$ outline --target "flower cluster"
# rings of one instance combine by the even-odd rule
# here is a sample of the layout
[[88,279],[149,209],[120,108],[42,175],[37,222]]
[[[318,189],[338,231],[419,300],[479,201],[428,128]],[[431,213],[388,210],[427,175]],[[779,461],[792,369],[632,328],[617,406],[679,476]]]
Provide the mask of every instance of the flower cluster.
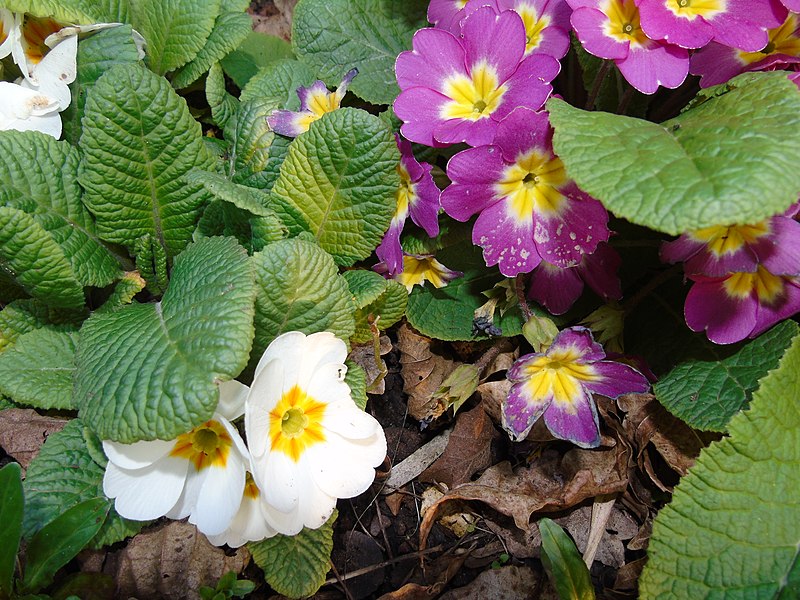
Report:
[[684,262],[684,274],[694,283],[686,298],[685,315],[688,326],[695,331],[705,331],[709,339],[715,343],[726,344],[757,336],[776,323],[800,311],[800,224],[792,218],[799,208],[795,205],[785,213],[755,224],[710,227],[684,234],[675,241],[663,244],[661,258],[669,263]]
[[[140,441],[130,445],[104,440],[103,445],[109,460],[103,480],[104,494],[114,499],[117,513],[133,520],[149,520],[164,516],[175,519],[187,518],[215,544],[236,547],[277,534],[296,535],[303,527],[318,528],[331,516],[338,498],[353,497],[367,490],[374,478],[374,469],[385,459],[386,443],[382,428],[374,418],[357,407],[344,380],[347,349],[343,341],[326,332],[309,335],[291,331],[276,338],[265,351],[256,368],[252,387],[231,380],[220,385],[220,404],[211,419],[173,440]],[[232,422],[243,415],[247,444]]]

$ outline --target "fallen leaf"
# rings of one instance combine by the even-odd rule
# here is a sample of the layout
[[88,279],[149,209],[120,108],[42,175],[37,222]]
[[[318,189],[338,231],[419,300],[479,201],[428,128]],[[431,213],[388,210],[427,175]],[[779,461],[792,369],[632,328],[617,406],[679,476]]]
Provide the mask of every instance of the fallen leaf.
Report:
[[382,596],[377,600],[431,600],[439,596],[450,581],[461,569],[465,562],[469,558],[472,548],[457,554],[444,554],[428,565],[426,572],[426,581],[435,581],[429,585],[423,585],[416,583],[409,583],[404,585],[399,589]]
[[[461,538],[471,531],[477,519],[474,515],[468,512],[461,511],[462,506],[458,504],[451,504],[448,511],[438,519],[439,524],[452,531],[457,537]],[[423,491],[420,512],[423,517],[433,508],[445,494],[436,487],[429,487]]]
[[[343,577],[348,574],[363,568],[378,565],[384,561],[384,556],[381,548],[372,536],[357,530],[345,532],[343,543],[343,552],[335,554],[344,558],[343,564],[337,564],[338,573]],[[385,574],[385,568],[378,568],[362,575],[347,579],[345,583],[349,596],[354,600],[358,600],[373,595],[383,582]]]
[[258,13],[252,15],[254,23],[254,31],[283,38],[289,42],[291,35],[291,28],[293,9],[298,0],[272,0],[274,1],[264,3]]
[[20,464],[24,470],[38,453],[48,436],[59,431],[65,426],[69,419],[42,416],[32,409],[11,408],[3,410],[0,414],[0,447]]
[[170,521],[139,534],[132,538],[125,548],[109,554],[104,570],[117,581],[117,597],[181,599],[199,599],[198,589],[203,585],[215,586],[220,577],[230,571],[240,574],[251,558],[245,547],[237,549],[233,556],[227,556],[223,550],[210,544],[204,535],[200,534],[195,526],[181,521]]
[[479,406],[466,413],[459,414],[453,431],[443,454],[419,476],[420,481],[432,483],[437,482],[446,484],[450,488],[470,480],[473,474],[491,466],[491,444],[493,439],[499,436],[486,412]]
[[427,537],[441,507],[454,500],[477,500],[512,518],[519,529],[527,529],[531,515],[535,512],[549,512],[566,509],[590,497],[620,492],[626,488],[628,480],[628,451],[620,446],[590,450],[575,448],[562,455],[555,450],[548,450],[530,466],[512,470],[510,463],[506,461],[487,469],[477,481],[463,484],[452,489],[433,505],[423,518],[420,528],[420,548],[424,549]]
[[[615,505],[605,526],[605,532],[595,555],[594,559],[605,565],[618,568],[625,564],[625,541],[632,539],[638,532],[639,528],[635,521],[627,514]],[[554,520],[570,533],[578,549],[582,554],[585,552],[590,530],[592,506],[583,506],[577,508],[567,516]]]
[[445,452],[452,430],[448,429],[443,432],[418,448],[411,454],[397,464],[393,466],[390,474],[383,487],[383,493],[389,493],[405,485],[415,479],[427,468]]
[[394,492],[385,496],[384,500],[392,515],[396,517],[399,513],[403,503],[407,497],[407,494],[399,492]]
[[[367,388],[370,394],[384,394],[386,390],[385,385],[385,377],[387,370],[386,364],[384,360],[379,358],[376,362],[373,342],[364,344],[354,345],[348,357],[364,369],[366,373],[366,380]],[[381,356],[388,354],[392,349],[392,345],[391,341],[387,335],[381,335],[379,339],[379,351]]]
[[544,587],[543,581],[535,575],[533,570],[526,566],[508,566],[500,568],[483,571],[468,585],[451,590],[440,596],[440,600],[468,600],[478,598],[497,600],[525,600],[542,597],[539,593]]
[[408,414],[422,423],[429,423],[443,414],[447,407],[432,399],[432,395],[438,389],[449,374],[454,371],[458,363],[440,354],[435,351],[436,342],[418,333],[405,322],[398,330],[398,348],[400,352],[401,375],[404,383],[403,390],[408,396]]

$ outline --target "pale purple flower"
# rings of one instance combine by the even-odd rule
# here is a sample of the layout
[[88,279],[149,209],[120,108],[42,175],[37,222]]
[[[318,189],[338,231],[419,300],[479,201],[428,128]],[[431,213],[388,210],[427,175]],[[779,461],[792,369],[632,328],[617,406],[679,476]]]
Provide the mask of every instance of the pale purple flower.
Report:
[[688,73],[689,59],[687,50],[663,41],[657,41],[646,35],[640,24],[639,10],[634,0],[567,0],[573,10],[571,22],[580,41],[586,51],[598,57],[613,60],[626,80],[635,88],[645,94],[654,94],[660,85],[671,89],[676,88],[684,81]]
[[400,237],[409,214],[414,223],[425,230],[432,239],[439,234],[438,216],[440,191],[436,185],[431,174],[432,166],[427,163],[420,163],[414,158],[410,142],[396,135],[396,140],[402,156],[397,168],[402,183],[396,193],[396,210],[388,230],[376,251],[378,258],[386,265],[389,275],[394,276],[403,270],[403,253],[400,241]]
[[768,44],[767,29],[778,27],[786,18],[786,8],[777,0],[705,0],[701,2],[694,0],[639,0],[638,5],[641,16],[641,26],[648,37],[669,42],[685,48],[701,48],[711,41],[748,51],[759,51]]
[[394,275],[390,275],[386,263],[380,262],[374,266],[373,270],[388,279],[393,279],[403,285],[410,294],[414,285],[424,286],[424,282],[428,281],[436,288],[444,287],[453,280],[463,276],[463,272],[455,271],[447,267],[430,254],[423,255],[403,253],[403,267]]
[[447,173],[453,183],[442,192],[441,203],[448,215],[460,221],[465,221],[479,213],[473,229],[472,241],[483,248],[483,255],[488,267],[497,264],[504,275],[511,276],[531,271],[543,260],[562,267],[577,265],[584,254],[593,252],[599,243],[608,240],[607,212],[599,202],[582,192],[567,175],[562,162],[552,151],[552,130],[546,113],[519,108],[500,123],[493,144],[465,150],[452,157],[447,166]]
[[502,409],[502,425],[514,441],[524,440],[536,421],[542,416],[549,431],[557,438],[567,440],[583,448],[597,447],[600,442],[599,422],[593,394],[597,393],[614,399],[626,393],[645,392],[650,388],[646,377],[630,366],[607,360],[601,345],[595,342],[589,330],[582,327],[571,327],[560,332],[546,351],[522,356],[509,369],[507,377],[513,383]]
[[543,260],[533,271],[529,282],[527,296],[545,307],[551,314],[558,315],[565,313],[581,295],[586,284],[605,301],[618,300],[622,297],[621,286],[617,273],[621,263],[620,255],[606,242],[599,244],[593,253],[584,254],[579,264],[564,269]]
[[404,123],[400,130],[408,140],[432,146],[464,142],[474,146],[490,143],[497,128],[498,122],[518,106],[539,109],[553,90],[549,82],[558,74],[561,65],[551,56],[535,54],[525,57],[526,35],[522,18],[512,10],[498,15],[491,6],[483,6],[464,19],[460,38],[442,29],[427,28],[420,30],[413,37],[413,51],[402,52],[396,60],[396,73],[401,92],[394,104],[395,113]]
[[[458,35],[460,32],[460,21],[464,15],[463,10],[468,3],[468,0],[431,0],[428,7],[427,14],[428,21],[433,24],[436,28],[446,30]],[[486,4],[496,5],[494,0],[486,0]]]

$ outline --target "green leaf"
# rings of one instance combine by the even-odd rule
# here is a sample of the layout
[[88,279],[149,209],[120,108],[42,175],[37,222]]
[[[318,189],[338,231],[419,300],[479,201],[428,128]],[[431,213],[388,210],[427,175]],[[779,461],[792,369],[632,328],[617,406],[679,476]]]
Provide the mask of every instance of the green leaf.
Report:
[[14,344],[19,337],[37,329],[47,328],[56,331],[77,331],[84,315],[70,311],[63,311],[54,309],[39,301],[32,299],[20,299],[12,302],[5,306],[0,313],[0,352]]
[[132,304],[115,312],[92,315],[83,326],[76,358],[75,399],[83,418],[101,438],[129,443],[142,439],[172,439],[210,418],[218,402],[218,382],[235,378],[247,363],[253,334],[253,298],[255,290],[251,264],[243,248],[233,238],[207,238],[189,246],[175,261],[169,286],[162,300],[154,304]]
[[215,25],[204,46],[193,60],[177,71],[172,81],[172,85],[177,89],[185,88],[196,80],[241,43],[252,30],[253,23],[250,15],[245,13],[226,12],[219,15],[216,19]]
[[101,77],[89,94],[83,121],[84,132],[80,144],[83,154],[81,182],[86,189],[85,202],[96,217],[99,235],[109,241],[133,247],[139,237],[149,234],[172,256],[180,252],[190,240],[207,195],[199,184],[190,185],[184,176],[194,167],[211,170],[214,161],[203,144],[200,126],[191,116],[185,103],[172,89],[166,80],[138,65],[122,65],[113,68]]
[[[463,276],[438,289],[427,283],[423,287],[415,286],[408,298],[407,317],[412,326],[424,335],[446,341],[486,339],[487,335],[473,332],[474,311],[489,301],[483,293],[504,279],[498,270],[486,268],[480,248],[473,246],[468,239],[437,252],[436,258],[448,268],[463,272]],[[520,310],[515,306],[501,315],[496,311],[493,324],[500,328],[504,336],[509,337],[520,334],[524,323]]]
[[72,101],[67,109],[61,114],[64,125],[64,132],[62,139],[69,141],[73,146],[78,144],[81,133],[81,123],[88,91],[106,71],[118,64],[135,63],[139,61],[139,53],[132,35],[132,28],[129,24],[98,31],[79,42],[77,57],[77,76],[75,82],[71,85]]
[[146,285],[145,281],[138,272],[133,271],[127,273],[121,278],[108,298],[96,312],[113,312],[131,303],[135,295],[144,289]]
[[736,414],[729,423],[729,436],[703,450],[695,464],[676,487],[672,501],[656,517],[648,550],[649,559],[640,580],[641,599],[699,598],[754,599],[797,598],[800,593],[800,506],[796,498],[800,485],[800,339],[798,335],[781,360],[778,368],[762,379],[748,410]]
[[348,266],[359,260],[367,258],[379,243],[390,222],[396,208],[395,192],[400,184],[397,169],[399,152],[392,134],[378,118],[358,109],[344,108],[326,114],[312,124],[308,131],[298,136],[291,145],[272,192],[275,198],[275,209],[293,234],[308,230],[340,266]]
[[292,58],[293,54],[290,44],[277,36],[269,35],[260,32],[252,31],[238,47],[221,60],[221,64],[225,72],[236,84],[240,89],[244,90],[249,82],[260,69],[277,60],[285,58]]
[[252,554],[254,562],[263,570],[266,581],[276,592],[290,598],[304,598],[312,595],[321,587],[325,580],[325,576],[330,569],[330,557],[333,547],[333,525],[338,515],[335,511],[328,521],[317,530],[305,528],[298,534],[294,536],[277,535],[256,543],[249,543],[248,548]]
[[23,491],[21,479],[21,469],[18,463],[9,463],[0,470],[0,521],[3,525],[0,529],[0,598],[9,598],[13,590],[13,579],[16,563],[16,558],[21,536],[23,513]]
[[296,60],[287,58],[276,60],[255,74],[243,89],[240,99],[244,102],[256,98],[271,100],[275,102],[274,108],[296,110],[300,109],[300,101],[297,92],[297,88],[310,86],[317,80],[313,70],[305,64]]
[[80,418],[68,422],[62,431],[50,435],[28,468],[24,485],[26,504],[23,525],[24,536],[29,539],[64,512],[87,500],[102,498],[110,508],[107,520],[92,541],[94,547],[113,544],[137,533],[145,523],[124,519],[118,515],[112,506],[113,502],[105,497],[102,487],[104,469],[92,457],[93,452],[87,446],[84,430],[84,424]]
[[239,103],[237,99],[227,92],[224,75],[221,67],[218,63],[211,66],[206,81],[206,95],[207,101],[211,109],[212,118],[218,126],[224,128],[234,115],[238,109]]
[[68,143],[56,141],[50,136],[36,132],[0,131],[0,205],[20,210],[31,216],[36,223],[43,228],[60,248],[81,285],[106,286],[121,274],[118,263],[97,237],[92,217],[81,202],[81,190],[78,179],[79,152]]
[[0,392],[8,396],[16,403],[43,409],[73,409],[72,394],[72,378],[74,371],[74,358],[78,334],[69,332],[38,329],[21,336],[11,348],[0,354]]
[[542,542],[542,560],[547,571],[551,582],[555,588],[561,600],[594,600],[595,595],[588,569],[582,559],[574,543],[559,525],[547,518],[543,518],[538,521]]
[[359,270],[351,270],[343,273],[343,277],[347,280],[351,292],[355,298],[357,309],[355,313],[356,330],[350,341],[357,343],[363,343],[372,339],[370,324],[370,318],[374,322],[379,330],[384,330],[398,321],[404,316],[408,300],[408,293],[404,286],[393,280],[388,280],[373,271]]
[[660,403],[676,416],[695,429],[718,431],[724,431],[732,416],[748,406],[749,400],[760,379],[777,366],[779,360],[800,330],[797,324],[792,321],[784,321],[756,339],[747,342],[734,354],[718,360],[691,360],[680,364],[655,384],[654,392]]
[[220,0],[138,0],[131,3],[132,23],[135,29],[141,33],[147,42],[148,63],[151,69],[161,75],[184,65],[196,57],[203,48],[214,26],[217,16],[220,12]]
[[218,174],[194,168],[187,176],[187,182],[202,185],[208,193],[216,198],[233,205],[253,215],[260,216],[270,216],[276,213],[267,207],[269,196],[260,190],[236,184]]
[[425,17],[428,2],[424,0],[409,0],[402,2],[391,0],[302,0],[296,7],[293,15],[292,44],[296,55],[314,68],[321,79],[331,86],[337,86],[345,73],[354,67],[360,69],[350,88],[355,94],[374,104],[391,104],[399,92],[394,73],[395,59],[400,52],[411,49],[411,39],[416,30],[427,25]]
[[15,282],[32,296],[55,307],[72,309],[81,308],[84,304],[83,289],[62,248],[53,239],[51,235],[28,214],[14,208],[0,207],[0,269],[14,275]]
[[4,0],[3,7],[14,12],[25,12],[39,16],[51,16],[60,22],[86,24],[106,22],[124,22],[128,20],[128,2],[124,0]]
[[351,396],[356,404],[360,409],[365,410],[368,398],[367,397],[366,389],[367,385],[366,380],[366,372],[361,366],[348,359],[344,362],[348,369],[345,377],[345,381],[351,390]]
[[105,520],[110,507],[107,498],[95,498],[81,503],[68,510],[39,531],[30,541],[27,546],[25,575],[20,587],[23,592],[34,592],[51,582],[55,573],[68,562],[95,536]]
[[796,169],[794,157],[800,154],[800,98],[795,87],[782,72],[742,74],[727,84],[729,90],[706,101],[661,125],[627,117],[598,112],[587,112],[571,107],[564,100],[552,99],[546,104],[555,130],[553,143],[569,174],[581,188],[601,201],[613,214],[659,231],[674,234],[720,224],[745,224],[757,222],[787,209],[800,195],[800,170]]
[[252,357],[256,362],[271,341],[286,331],[299,331],[308,334],[320,331],[329,331],[346,341],[354,332],[353,312],[355,308],[347,283],[340,275],[330,255],[311,242],[295,239],[274,242],[254,256],[257,291],[256,300],[255,335]]

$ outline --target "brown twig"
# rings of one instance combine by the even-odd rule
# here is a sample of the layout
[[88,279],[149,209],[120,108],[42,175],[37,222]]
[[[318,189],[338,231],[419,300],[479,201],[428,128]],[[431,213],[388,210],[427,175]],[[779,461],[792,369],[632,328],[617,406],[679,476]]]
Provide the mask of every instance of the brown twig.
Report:
[[394,564],[421,557],[431,553],[438,552],[444,549],[444,544],[434,547],[386,560],[382,562],[350,572],[341,577],[332,566],[335,577],[327,579],[323,585],[329,585],[342,582]]
[[526,322],[531,318],[532,314],[525,298],[525,292],[523,280],[525,276],[522,274],[518,274],[515,279],[514,284],[515,289],[520,308],[523,314],[523,316]]

